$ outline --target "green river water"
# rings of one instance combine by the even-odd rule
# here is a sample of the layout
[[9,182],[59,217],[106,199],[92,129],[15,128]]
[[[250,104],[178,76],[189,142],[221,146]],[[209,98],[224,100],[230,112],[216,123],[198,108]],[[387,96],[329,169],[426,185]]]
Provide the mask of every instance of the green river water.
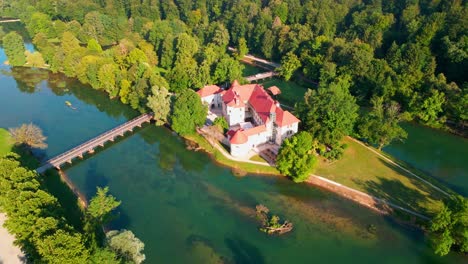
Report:
[[[64,171],[87,198],[94,194],[97,186],[109,186],[112,194],[123,203],[118,212],[119,218],[111,223],[110,228],[119,228],[131,229],[145,244],[146,263],[218,263],[222,261],[229,263],[448,263],[461,263],[464,259],[455,253],[441,259],[433,254],[422,232],[394,221],[332,194],[307,185],[295,184],[283,178],[251,175],[236,178],[229,169],[215,165],[206,154],[187,150],[183,141],[167,129],[148,125],[82,161],[78,161]],[[109,100],[105,94],[61,76],[18,68],[13,70],[0,65],[0,127],[11,127],[30,122],[40,126],[48,138],[49,149],[38,153],[42,159],[55,156],[139,114],[115,100]],[[273,212],[294,222],[294,231],[281,237],[274,236],[270,237],[258,231],[258,223],[253,215],[255,204],[264,203]],[[367,230],[370,224],[377,226],[375,235]],[[76,110],[67,107],[64,101],[70,101]],[[0,50],[0,62],[6,59]]]

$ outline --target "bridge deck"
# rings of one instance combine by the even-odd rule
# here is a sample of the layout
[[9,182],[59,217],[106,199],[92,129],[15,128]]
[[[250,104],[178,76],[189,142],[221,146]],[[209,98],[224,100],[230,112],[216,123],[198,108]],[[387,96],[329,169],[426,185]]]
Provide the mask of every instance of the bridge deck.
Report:
[[40,167],[35,170],[39,173],[42,173],[51,168],[58,168],[66,162],[71,163],[74,158],[81,157],[86,153],[92,153],[96,147],[100,146],[104,146],[105,142],[112,141],[118,136],[123,136],[125,132],[132,131],[135,127],[139,127],[146,122],[150,122],[153,117],[153,114],[144,114],[125,123],[106,132],[101,134],[94,138],[81,144],[78,146],[55,157],[48,160]]
[[246,77],[245,79],[250,82],[255,81],[261,80],[264,79],[273,77],[278,75],[278,73],[273,71],[268,72],[262,73],[261,73]]

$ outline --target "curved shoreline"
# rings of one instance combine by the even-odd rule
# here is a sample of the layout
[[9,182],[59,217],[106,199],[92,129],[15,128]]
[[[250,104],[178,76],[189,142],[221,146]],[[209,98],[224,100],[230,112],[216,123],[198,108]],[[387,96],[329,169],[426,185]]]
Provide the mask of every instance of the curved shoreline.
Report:
[[[311,185],[322,188],[335,194],[352,201],[360,205],[368,208],[380,214],[389,215],[394,212],[395,209],[406,213],[425,221],[430,221],[429,217],[395,204],[384,199],[376,197],[333,181],[321,176],[312,174],[305,182]],[[199,135],[226,158],[236,162],[241,162],[261,165],[257,162],[241,161],[234,159],[222,149],[219,145],[209,140],[199,131],[197,131]],[[203,147],[200,143],[190,138],[184,137],[187,140],[197,143],[211,158],[214,162],[233,169],[237,169],[237,168],[221,161],[217,159],[215,154]],[[279,176],[286,177],[279,173],[275,174],[271,173],[263,172],[248,171],[248,173],[253,173],[259,175]],[[271,167],[268,163],[262,164],[263,166],[267,165]]]

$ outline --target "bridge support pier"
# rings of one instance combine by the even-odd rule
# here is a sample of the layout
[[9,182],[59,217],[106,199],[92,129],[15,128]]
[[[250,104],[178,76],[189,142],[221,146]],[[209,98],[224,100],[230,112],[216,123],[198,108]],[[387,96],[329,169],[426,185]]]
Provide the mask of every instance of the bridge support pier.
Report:
[[90,154],[92,154],[96,151],[94,149],[90,149],[88,152]]

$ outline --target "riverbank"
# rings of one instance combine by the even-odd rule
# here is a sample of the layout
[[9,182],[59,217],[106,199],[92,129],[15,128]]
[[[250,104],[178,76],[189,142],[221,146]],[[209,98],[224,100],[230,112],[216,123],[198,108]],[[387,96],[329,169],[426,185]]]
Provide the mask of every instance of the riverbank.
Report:
[[[382,197],[376,196],[371,193],[364,192],[339,183],[321,176],[311,175],[306,183],[325,189],[361,205],[371,209],[381,214],[394,214],[396,209],[411,216],[411,222],[415,223],[414,216],[424,221],[431,219],[426,214],[426,209],[423,214],[413,208],[416,206],[407,206],[410,204],[405,204],[401,205],[403,199],[395,197],[389,196]],[[268,173],[267,166],[274,168],[267,163],[261,164],[266,167],[259,166],[256,161],[246,162],[241,162],[231,156],[216,142],[212,142],[204,136],[202,132],[198,130],[198,134],[187,137],[188,140],[195,142],[212,157],[214,161],[228,167],[232,167],[234,171],[242,168],[247,170],[251,173],[267,175],[284,176],[275,169],[277,173]],[[413,173],[408,170],[395,163],[394,164],[408,173]],[[373,152],[369,148],[368,152],[378,156],[382,154]],[[412,174],[424,183],[430,184],[414,174]],[[443,192],[443,191],[432,185],[437,190]],[[254,166],[255,170],[251,170],[252,166]],[[401,202],[400,205],[395,202],[395,201]],[[408,198],[412,202],[416,201]],[[394,162],[389,159],[388,162]],[[404,217],[406,221],[408,217]],[[431,212],[431,214],[437,211]],[[382,156],[381,158],[386,158]],[[417,207],[415,208],[422,209]]]

